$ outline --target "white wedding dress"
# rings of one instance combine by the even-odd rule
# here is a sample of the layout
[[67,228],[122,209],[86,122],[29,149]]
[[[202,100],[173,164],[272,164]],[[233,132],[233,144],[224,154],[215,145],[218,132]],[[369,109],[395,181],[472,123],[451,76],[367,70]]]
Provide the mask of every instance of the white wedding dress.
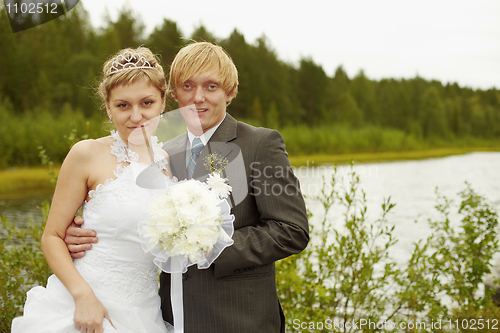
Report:
[[[117,133],[112,132],[115,142],[111,147],[111,153],[117,157],[117,161],[131,163],[123,168],[119,163],[115,174],[117,179],[109,180],[89,192],[90,200],[83,205],[84,228],[95,230],[99,239],[82,259],[74,259],[75,266],[107,310],[116,330],[112,327],[108,321],[104,319],[104,332],[137,333],[164,333],[172,330],[171,327],[167,330],[160,311],[160,300],[158,293],[157,267],[153,264],[153,256],[141,248],[137,222],[147,218],[146,208],[151,199],[166,191],[146,189],[136,185],[136,178],[148,165],[136,162],[139,156],[129,150]],[[73,298],[56,276],[49,276],[47,287],[35,287],[28,292],[23,317],[14,318],[12,325],[12,333],[58,333],[79,332],[74,326],[73,318],[75,307]],[[152,137],[152,146],[155,152],[155,167],[165,168],[166,162],[158,152],[161,147],[156,138]],[[172,181],[162,174],[161,180],[167,187]]]

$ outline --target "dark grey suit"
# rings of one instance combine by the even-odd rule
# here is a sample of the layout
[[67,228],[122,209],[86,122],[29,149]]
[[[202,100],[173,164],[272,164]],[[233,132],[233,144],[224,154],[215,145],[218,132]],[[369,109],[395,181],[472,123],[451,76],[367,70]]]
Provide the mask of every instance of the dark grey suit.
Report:
[[[236,120],[228,114],[204,148],[194,171],[193,178],[204,179],[208,171],[203,167],[203,158],[210,152],[227,157],[230,162],[225,172],[233,189],[231,201],[235,221],[234,244],[224,250],[209,269],[200,270],[192,265],[183,276],[184,310],[185,333],[211,332],[218,333],[276,333],[285,331],[284,318],[277,295],[275,277],[275,261],[305,249],[309,239],[306,209],[297,179],[292,173],[282,137],[277,131],[254,127]],[[170,154],[172,173],[180,179],[186,178],[186,155],[187,133],[167,142],[164,148]],[[162,273],[160,291],[164,319],[172,323],[170,300],[170,275]]]

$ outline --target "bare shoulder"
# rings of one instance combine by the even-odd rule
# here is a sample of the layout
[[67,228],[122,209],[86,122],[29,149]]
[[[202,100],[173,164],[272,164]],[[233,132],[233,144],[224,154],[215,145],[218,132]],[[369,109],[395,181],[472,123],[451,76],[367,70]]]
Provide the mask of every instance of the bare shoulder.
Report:
[[67,158],[85,161],[92,161],[95,157],[99,158],[101,154],[109,153],[109,147],[113,139],[110,137],[103,137],[96,139],[91,139],[83,140],[78,142],[73,146],[68,154]]

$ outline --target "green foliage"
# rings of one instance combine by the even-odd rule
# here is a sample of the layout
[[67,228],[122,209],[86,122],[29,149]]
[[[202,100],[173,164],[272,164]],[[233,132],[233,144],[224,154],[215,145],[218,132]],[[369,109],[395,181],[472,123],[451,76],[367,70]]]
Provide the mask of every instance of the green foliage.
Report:
[[47,167],[47,172],[51,178],[51,182],[55,187],[57,180],[57,176],[53,169],[54,165],[53,161],[47,156],[46,151],[43,147],[44,146],[38,146],[39,151],[39,156],[41,160],[42,165]]
[[165,69],[169,67],[180,48],[184,45],[184,41],[182,39],[182,35],[176,23],[165,18],[161,27],[155,29],[149,37],[147,45],[154,52],[160,54],[162,58],[163,66]]
[[382,121],[379,108],[379,104],[377,101],[377,94],[376,90],[377,84],[369,79],[365,76],[363,71],[359,71],[361,72],[352,80],[350,87],[351,94],[360,109],[362,114],[367,122],[374,125],[379,125]]
[[298,71],[298,94],[301,105],[305,112],[303,116],[303,121],[308,124],[313,125],[318,125],[324,117],[324,113],[326,112],[326,102],[328,97],[327,90],[329,80],[321,66],[317,65],[310,59],[302,59]]
[[353,128],[349,126],[333,125],[320,126],[313,128],[303,125],[302,126],[286,127],[279,130],[284,137],[287,147],[287,151],[292,155],[327,154],[338,154],[367,152],[408,151],[430,148],[425,142],[419,142],[414,136],[405,134],[403,131],[394,129],[369,126],[358,128]]
[[[50,207],[49,203],[45,200],[40,209],[43,219],[40,224],[30,219],[27,228],[20,229],[0,214],[2,228],[0,230],[0,279],[2,283],[0,295],[1,313],[7,314],[0,320],[0,332],[10,332],[10,326],[13,318],[22,314],[22,310],[26,297],[26,291],[35,286],[45,286],[46,282],[51,271],[43,255],[40,242],[47,219]],[[47,166],[47,171],[51,178],[51,182],[55,185],[57,177],[53,170],[53,163],[43,146],[38,146],[40,156],[43,165]],[[78,137],[78,129],[74,126],[69,135],[64,135],[65,141],[70,147],[79,141],[88,138],[88,121],[87,123],[87,133]]]
[[279,115],[275,102],[271,102],[269,109],[266,114],[266,126],[267,128],[278,129],[280,128],[280,124]]
[[368,125],[360,127],[355,127],[334,124],[311,127],[304,125],[281,127],[280,131],[285,140],[287,149],[290,155],[337,154],[396,152],[423,151],[438,148],[496,147],[500,147],[500,140],[467,136],[459,138],[436,138],[420,139],[418,133],[407,133],[402,130],[386,127]]
[[[389,199],[384,202],[381,216],[371,224],[366,220],[366,198],[364,193],[359,187],[359,178],[352,169],[345,185],[335,170],[329,182],[324,182],[320,194],[306,199],[313,200],[322,211],[319,223],[311,232],[311,242],[306,250],[298,255],[287,258],[278,263],[277,272],[278,287],[283,300],[285,314],[288,319],[289,329],[294,327],[294,320],[298,319],[302,322],[324,322],[329,318],[336,321],[349,322],[365,319],[375,322],[393,317],[384,314],[390,303],[389,293],[390,283],[399,272],[389,257],[389,250],[395,243],[392,234],[394,227],[387,224],[387,215],[394,206]],[[344,208],[342,227],[335,222],[331,215],[337,203]]]
[[[483,295],[479,292],[483,279],[490,271],[492,255],[499,250],[498,235],[498,213],[468,185],[460,194],[461,201],[455,213],[453,201],[439,195],[436,209],[442,215],[438,221],[428,221],[434,233],[428,240],[417,242],[407,264],[398,266],[390,256],[396,242],[393,236],[394,227],[386,219],[395,205],[389,198],[382,202],[380,217],[369,221],[365,195],[351,161],[351,169],[346,178],[339,177],[336,167],[328,182],[324,181],[320,194],[306,198],[309,207],[321,212],[314,216],[308,212],[311,222],[311,242],[302,253],[284,259],[277,263],[277,284],[289,329],[293,332],[301,331],[296,323],[324,323],[314,328],[321,332],[333,332],[324,324],[327,319],[337,322],[387,322],[396,324],[414,322],[426,323],[427,329],[406,329],[405,332],[469,332],[463,327],[448,329],[429,329],[431,323],[440,320],[445,325],[456,324],[485,322],[500,318],[499,308],[492,301],[492,290]],[[21,314],[26,291],[35,286],[44,285],[51,272],[40,249],[40,239],[48,216],[49,204],[44,202],[41,209],[43,220],[40,224],[31,220],[27,228],[19,229],[1,215],[0,244],[0,299],[1,309],[0,332],[9,332],[12,319]],[[364,327],[338,328],[332,331],[349,332],[373,332],[379,329],[365,325]],[[79,139],[74,130],[67,140],[74,141]],[[486,327],[473,331],[484,332],[494,331]],[[51,161],[41,153],[47,164]],[[334,212],[343,212],[338,217]]]
[[[78,133],[86,133],[82,138],[94,138],[102,136],[102,117],[98,114],[91,118],[86,118],[79,109],[73,110],[67,103],[58,115],[54,115],[46,110],[39,110],[35,113],[19,114],[12,111],[10,99],[4,99],[0,104],[0,129],[2,136],[0,143],[0,168],[15,166],[39,165],[39,145],[44,147],[46,156],[50,156],[55,163],[60,164],[63,160],[72,144],[68,146],[67,140],[75,141],[70,138]],[[73,131],[68,138],[69,129]],[[67,138],[65,141],[60,138]]]
[[[403,265],[397,264],[389,255],[397,241],[393,237],[394,226],[389,225],[386,218],[395,205],[388,198],[382,203],[380,216],[373,221],[367,219],[366,195],[360,188],[359,178],[350,165],[352,169],[345,179],[339,178],[336,168],[329,181],[325,182],[319,195],[307,197],[308,206],[313,206],[318,213],[311,220],[311,242],[302,253],[284,259],[277,263],[277,285],[290,332],[302,332],[301,323],[325,323],[327,319],[337,323],[370,321],[374,323],[388,322],[395,325],[411,323],[425,323],[427,327],[401,330],[407,332],[466,332],[462,327],[448,329],[451,324],[473,320],[500,318],[500,310],[492,303],[491,291],[483,295],[478,292],[484,278],[490,271],[492,255],[498,251],[498,214],[485,200],[474,192],[469,186],[460,194],[461,202],[456,212],[452,215],[453,203],[444,197],[438,197],[437,211],[442,214],[442,220],[429,221],[433,234],[429,239],[417,242],[408,262]],[[362,327],[336,327],[340,332],[361,332],[390,331],[366,325]],[[315,326],[317,332],[331,332],[331,328]],[[432,323],[442,320],[443,326],[431,328]],[[476,332],[490,332],[486,328],[479,331],[476,323]]]
[[[499,247],[498,240],[498,213],[480,196],[467,184],[466,189],[460,193],[461,201],[458,213],[463,216],[460,223],[454,223],[451,217],[450,207],[451,203],[447,198],[439,196],[439,203],[436,207],[443,217],[443,221],[429,221],[436,235],[431,244],[436,250],[431,261],[439,273],[443,281],[442,288],[451,299],[454,306],[453,312],[455,318],[468,319],[473,319],[488,312],[491,314],[499,312],[491,312],[492,304],[491,289],[486,298],[479,295],[479,289],[483,282],[484,276],[490,272],[493,254],[497,252]],[[496,315],[489,318],[500,318]]]
[[201,25],[200,26],[196,28],[191,37],[193,41],[200,42],[205,42],[218,43],[217,38],[204,27],[206,26]]
[[[235,29],[227,38],[217,38],[202,24],[187,39],[174,21],[165,20],[146,37],[143,20],[128,6],[123,7],[115,21],[106,15],[102,27],[96,28],[91,26],[88,13],[81,2],[67,14],[40,26],[12,34],[5,9],[0,11],[0,127],[2,134],[0,168],[35,165],[38,161],[36,147],[42,144],[58,163],[66,153],[58,144],[58,129],[53,128],[70,119],[52,122],[68,110],[77,118],[83,116],[97,133],[99,128],[92,120],[99,119],[101,102],[94,92],[105,60],[121,48],[145,45],[162,56],[165,72],[180,48],[192,40],[205,40],[218,43],[226,49],[234,61],[239,73],[239,92],[227,110],[235,117],[253,124],[283,129],[307,126],[309,131],[340,128],[355,129],[373,133],[373,128],[383,128],[391,136],[397,133],[395,144],[389,144],[386,135],[381,146],[366,140],[349,137],[349,141],[339,145],[343,152],[387,151],[391,146],[397,151],[411,147],[438,148],[447,143],[453,145],[458,141],[470,147],[480,139],[491,145],[500,138],[500,91],[496,89],[484,91],[460,87],[456,84],[448,84],[416,78],[408,80],[384,79],[379,81],[369,80],[362,71],[351,79],[340,65],[331,77],[307,55],[296,64],[290,64],[280,60],[264,34],[252,42],[246,41],[244,36]],[[312,153],[306,149],[287,142],[288,147],[301,153]],[[177,105],[173,99],[168,99],[167,109],[176,109]],[[26,130],[17,128],[22,116]],[[339,136],[332,132],[329,138],[334,142]]]
[[[379,119],[381,125],[385,127],[396,128],[409,132],[410,130],[409,125],[413,120],[420,130],[421,124],[416,122],[416,118],[412,114],[411,110],[413,106],[411,100],[412,86],[410,86],[404,81],[399,81],[392,79],[385,79],[376,84],[375,87],[377,98],[377,103],[380,108]],[[417,96],[420,98],[420,91]]]
[[40,208],[43,219],[41,223],[36,222],[30,219],[30,223],[26,228],[20,229],[10,222],[2,215],[0,215],[1,226],[0,233],[0,281],[2,281],[0,288],[0,312],[2,316],[0,319],[0,332],[5,333],[10,332],[10,326],[13,318],[22,314],[22,310],[26,299],[26,292],[31,288],[35,286],[45,286],[47,280],[51,273],[50,269],[44,258],[43,254],[40,247],[40,240],[44,229],[50,206],[48,202],[44,202]]
[[257,97],[255,97],[253,101],[252,106],[250,110],[250,118],[252,119],[256,119],[260,121],[263,119],[264,114],[261,106],[260,99]]
[[448,133],[448,121],[446,117],[446,111],[442,101],[441,100],[435,87],[430,87],[424,92],[420,106],[421,110],[419,110],[420,121],[424,136],[428,137],[432,135],[443,137]]

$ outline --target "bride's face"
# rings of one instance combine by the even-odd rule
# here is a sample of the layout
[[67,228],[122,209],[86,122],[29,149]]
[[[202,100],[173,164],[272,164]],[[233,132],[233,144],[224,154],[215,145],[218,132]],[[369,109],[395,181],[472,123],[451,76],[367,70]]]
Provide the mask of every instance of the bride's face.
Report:
[[123,141],[128,144],[139,145],[144,144],[144,138],[143,129],[146,131],[147,137],[154,133],[158,125],[160,113],[165,106],[165,100],[162,99],[160,90],[147,82],[141,80],[127,85],[119,85],[112,89],[109,95],[109,101],[106,103],[108,115],[114,123],[119,134]]

